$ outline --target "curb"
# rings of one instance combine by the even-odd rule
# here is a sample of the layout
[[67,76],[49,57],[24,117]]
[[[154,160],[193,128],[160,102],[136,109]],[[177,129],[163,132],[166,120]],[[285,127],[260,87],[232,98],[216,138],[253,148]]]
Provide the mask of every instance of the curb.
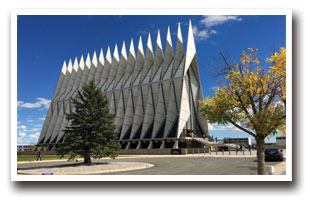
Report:
[[[37,163],[52,162],[61,162],[62,161],[67,162],[67,159],[58,159],[56,160],[49,160],[35,161],[18,161],[17,164],[22,164],[33,163]],[[81,160],[82,159],[77,159],[77,161]],[[75,161],[69,161],[72,162],[77,162]]]
[[[154,166],[154,164],[147,163],[147,164],[135,167],[129,168],[112,169],[104,170],[89,171],[85,171],[81,172],[82,171],[72,172],[65,172],[67,173],[61,172],[57,173],[53,173],[53,175],[84,175],[97,174],[101,174],[117,172],[129,171],[138,170],[149,168],[155,167]],[[21,170],[19,170],[18,169],[17,174],[26,175],[41,175],[43,174],[29,173],[25,172]]]

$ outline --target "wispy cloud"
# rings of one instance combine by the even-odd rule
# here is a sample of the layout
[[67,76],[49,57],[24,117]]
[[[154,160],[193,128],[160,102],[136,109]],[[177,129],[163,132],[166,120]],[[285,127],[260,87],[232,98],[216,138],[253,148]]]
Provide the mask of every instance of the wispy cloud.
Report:
[[17,129],[22,130],[26,130],[27,128],[27,126],[23,125],[19,125],[21,126],[17,126]]
[[39,127],[43,127],[40,125],[34,126],[33,128],[29,128],[25,125],[19,125],[21,126],[17,126],[17,130],[20,132],[32,132],[39,131],[42,129]]
[[39,140],[38,139],[40,135],[40,133],[38,132],[36,133],[28,136],[35,139],[35,140]]
[[36,143],[40,135],[40,133],[39,132],[33,133],[35,134],[30,134],[30,135],[25,132],[19,132],[17,136],[17,140],[18,144],[31,144]]
[[26,133],[25,132],[22,132],[18,133],[19,138],[20,137],[22,137],[26,136]]
[[41,128],[31,128],[33,129],[25,130],[25,131],[29,132],[33,132],[41,130]]
[[239,129],[232,125],[230,124],[226,125],[210,124],[209,122],[208,127],[210,131],[231,131],[233,132],[240,131]]
[[17,107],[20,108],[29,108],[27,109],[39,108],[44,107],[42,108],[48,109],[50,104],[51,100],[50,100],[43,98],[37,97],[39,98],[36,98],[37,101],[33,103],[29,103],[22,101],[17,101]]
[[221,25],[229,22],[236,21],[242,21],[242,18],[236,15],[232,16],[233,15],[210,15],[208,16],[204,16],[202,20],[200,20],[200,24],[201,23],[207,28],[212,28],[210,27]]
[[40,121],[44,121],[45,119],[45,117],[41,118],[39,118]]
[[196,41],[200,41],[205,40],[218,33],[214,28],[214,27],[225,24],[226,23],[236,21],[242,21],[242,19],[240,16],[222,15],[210,15],[208,16],[202,16],[204,17],[200,20],[198,25],[193,25],[193,33],[195,37]]
[[208,127],[209,131],[213,131],[214,129],[213,125],[209,123],[208,122]]
[[17,136],[17,140],[18,144],[28,144],[29,143],[28,140],[24,140],[28,137],[27,136],[25,132],[19,132]]
[[219,86],[213,86],[208,88],[211,90],[215,90],[219,88]]
[[213,30],[203,29],[198,29],[198,27],[194,25],[193,28],[193,33],[196,39],[197,40],[199,41],[208,39],[211,35],[213,35],[217,33],[216,31],[212,29]]
[[147,30],[143,30],[136,32],[140,35],[146,35],[150,32],[147,28]]

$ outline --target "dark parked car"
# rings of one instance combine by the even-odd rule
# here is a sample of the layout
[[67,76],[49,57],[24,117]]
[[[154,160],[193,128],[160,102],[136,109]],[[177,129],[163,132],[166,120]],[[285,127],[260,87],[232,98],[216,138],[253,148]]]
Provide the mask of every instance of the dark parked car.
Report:
[[283,150],[279,148],[273,147],[269,147],[271,148],[265,148],[265,152],[264,150],[265,156],[265,161],[274,161],[276,160],[283,161]]

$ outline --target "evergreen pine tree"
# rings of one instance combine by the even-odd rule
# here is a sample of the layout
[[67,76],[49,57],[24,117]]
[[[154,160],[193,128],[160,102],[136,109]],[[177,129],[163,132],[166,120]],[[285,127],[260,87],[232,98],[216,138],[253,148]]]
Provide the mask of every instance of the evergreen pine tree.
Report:
[[117,141],[118,133],[117,127],[114,125],[114,121],[115,114],[109,113],[108,102],[106,96],[102,92],[100,88],[96,88],[95,82],[92,79],[88,84],[84,84],[81,91],[78,91],[78,94],[76,98],[71,98],[71,102],[73,103],[73,110],[65,115],[70,124],[68,125],[64,131],[64,143],[60,144],[57,150],[57,154],[63,156],[68,153],[71,155],[69,160],[73,160],[76,156],[80,156],[84,158],[84,164],[91,164],[91,157],[96,159],[104,157],[109,157],[113,158],[117,157],[117,151],[121,148]]

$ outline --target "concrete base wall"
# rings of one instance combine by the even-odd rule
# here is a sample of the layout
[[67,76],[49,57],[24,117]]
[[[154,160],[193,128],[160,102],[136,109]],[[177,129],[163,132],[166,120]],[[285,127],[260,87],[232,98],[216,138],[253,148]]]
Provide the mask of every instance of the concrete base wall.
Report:
[[[119,155],[171,155],[171,149],[123,149],[119,151]],[[205,153],[209,153],[209,149],[205,148],[206,149],[200,148],[181,148],[181,154],[184,155],[190,154]]]
[[[119,151],[119,154],[122,155],[166,155],[171,154],[171,149],[123,149]],[[182,149],[182,153],[183,155],[183,151]]]

